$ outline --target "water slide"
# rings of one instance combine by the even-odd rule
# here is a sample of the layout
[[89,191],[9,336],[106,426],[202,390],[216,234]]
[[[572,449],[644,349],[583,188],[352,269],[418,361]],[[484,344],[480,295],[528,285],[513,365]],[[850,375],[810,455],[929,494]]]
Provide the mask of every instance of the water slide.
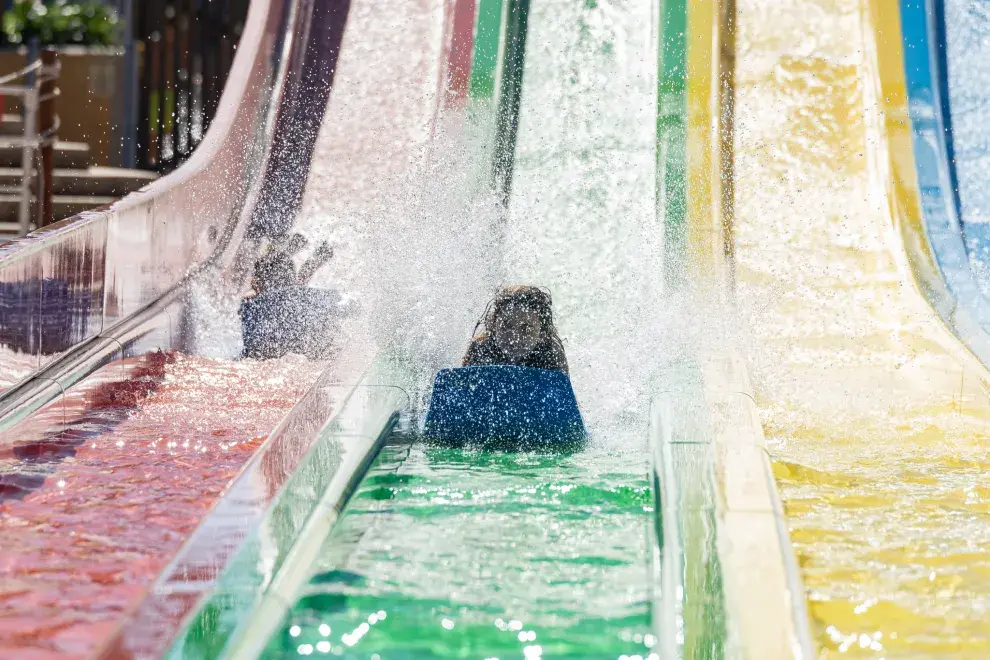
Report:
[[[218,118],[189,165],[105,211],[73,218],[0,251],[4,391],[0,395],[4,587],[3,653],[10,656],[189,657],[812,657],[819,654],[978,656],[986,648],[981,469],[987,412],[980,220],[978,93],[956,43],[981,44],[979,2],[766,2],[419,0],[407,3],[255,0]],[[455,363],[494,285],[530,281],[550,287],[591,443],[574,453],[496,453],[426,446],[417,435],[433,372]],[[240,360],[238,308],[246,277],[264,242],[290,229],[333,244],[337,254],[313,284],[341,291],[358,312],[343,318],[329,359]]]
[[957,49],[986,37],[979,2],[739,2],[737,19],[735,221],[738,294],[755,307],[748,351],[764,426],[805,587],[813,629],[825,657],[979,657],[986,654],[984,534],[979,520],[987,505],[980,484],[985,457],[987,402],[985,301],[980,290],[982,238],[955,171],[985,152],[971,125],[968,137],[952,130],[959,117],[973,116],[977,106],[954,101],[978,80],[952,71],[970,60]]

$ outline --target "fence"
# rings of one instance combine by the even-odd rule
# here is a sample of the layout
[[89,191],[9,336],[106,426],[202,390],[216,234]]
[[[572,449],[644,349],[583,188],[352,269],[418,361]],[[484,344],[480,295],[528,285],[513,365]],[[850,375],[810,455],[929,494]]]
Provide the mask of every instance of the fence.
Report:
[[16,223],[0,222],[0,232],[24,235],[33,227],[41,227],[54,222],[52,190],[53,174],[53,146],[57,136],[59,121],[55,111],[55,104],[58,93],[57,84],[60,70],[55,50],[46,49],[23,69],[0,78],[0,95],[19,99],[23,112],[23,135],[0,137],[0,145],[19,147],[21,152],[20,183],[13,188],[0,187],[0,193],[15,193],[18,198],[18,219]]
[[[245,21],[250,0],[102,0],[117,11],[121,21],[121,37],[125,58],[121,98],[122,140],[124,151],[121,165],[168,172],[180,165],[198,145],[216,111]],[[0,0],[0,9],[9,9],[16,0]]]
[[128,113],[136,119],[130,129],[135,131],[134,152],[130,158],[140,167],[168,172],[183,162],[201,141],[216,111],[241,33],[250,0],[117,0],[122,15],[131,25],[133,40],[127,49],[128,57],[136,71],[136,111]]

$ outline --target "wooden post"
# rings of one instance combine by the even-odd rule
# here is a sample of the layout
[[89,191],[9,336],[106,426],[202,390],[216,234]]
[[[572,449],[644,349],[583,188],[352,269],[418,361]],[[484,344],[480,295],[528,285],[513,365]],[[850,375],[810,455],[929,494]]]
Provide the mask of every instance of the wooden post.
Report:
[[163,122],[159,166],[160,170],[173,170],[177,161],[177,151],[175,125],[177,116],[176,109],[177,98],[176,69],[176,31],[176,14],[174,5],[170,4],[166,6],[165,18],[166,22],[164,29],[163,86],[162,120]]
[[58,93],[57,82],[58,61],[56,51],[51,48],[46,48],[41,51],[42,68],[40,74],[39,97],[38,128],[39,139],[43,140],[40,151],[39,211],[40,211],[39,228],[51,224],[55,221],[52,195],[53,191],[54,147],[56,124],[56,98]]
[[120,4],[124,38],[124,51],[123,82],[121,96],[121,127],[122,137],[120,163],[123,168],[134,168],[138,161],[138,143],[139,139],[138,116],[140,105],[138,88],[139,84],[139,56],[137,48],[138,42],[136,8],[134,0],[123,0]]

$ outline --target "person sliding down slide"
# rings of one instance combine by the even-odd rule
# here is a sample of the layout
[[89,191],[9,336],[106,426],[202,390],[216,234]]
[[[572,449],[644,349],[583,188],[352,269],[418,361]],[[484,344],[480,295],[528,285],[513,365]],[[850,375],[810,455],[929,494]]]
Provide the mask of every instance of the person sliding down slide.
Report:
[[489,303],[483,316],[476,324],[472,340],[461,366],[510,365],[563,371],[567,375],[568,367],[563,346],[554,325],[551,294],[546,290],[531,286],[507,286],[498,291],[495,298]]
[[307,247],[308,241],[302,234],[295,233],[281,245],[273,244],[269,251],[258,260],[254,270],[253,287],[257,295],[269,290],[293,286],[305,286],[319,269],[333,258],[334,251],[327,241],[322,242],[316,249],[311,257],[301,266],[297,276],[292,257]]
[[583,442],[587,436],[570,382],[564,349],[553,323],[551,295],[547,291],[528,285],[501,288],[476,325],[473,338],[460,368],[441,370],[435,378],[430,407],[424,425],[425,438],[442,444],[459,446],[469,444],[481,447],[515,450],[574,447]]
[[305,248],[309,242],[298,232],[272,245],[270,250],[255,265],[253,283],[255,295],[243,300],[240,311],[245,358],[277,358],[289,353],[300,353],[312,359],[325,358],[331,347],[339,318],[344,313],[340,294],[335,291],[311,288],[306,285],[314,274],[333,257],[333,249],[324,241],[314,250],[314,254],[297,271],[292,257]]

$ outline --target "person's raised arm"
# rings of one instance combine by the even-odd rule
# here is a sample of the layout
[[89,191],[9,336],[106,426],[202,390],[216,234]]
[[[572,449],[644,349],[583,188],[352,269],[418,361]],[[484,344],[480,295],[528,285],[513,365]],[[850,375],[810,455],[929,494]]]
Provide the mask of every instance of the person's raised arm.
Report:
[[316,248],[313,254],[300,268],[297,280],[298,285],[306,285],[316,272],[332,258],[334,253],[333,249],[326,240]]

